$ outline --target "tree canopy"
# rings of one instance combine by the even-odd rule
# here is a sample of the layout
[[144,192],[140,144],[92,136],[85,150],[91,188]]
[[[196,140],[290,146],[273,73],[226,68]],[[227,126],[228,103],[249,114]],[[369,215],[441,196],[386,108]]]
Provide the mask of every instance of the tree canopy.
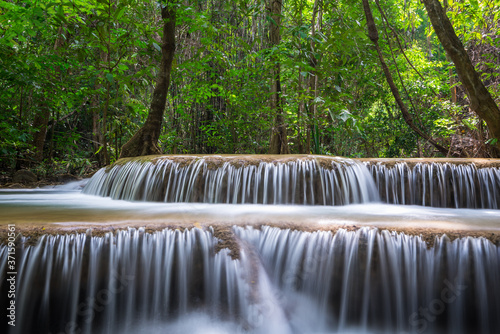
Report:
[[[494,136],[492,121],[481,118],[454,64],[437,36],[426,8],[421,1],[402,0],[368,1],[378,33],[377,45],[408,114],[403,114],[385,75],[376,47],[370,38],[362,0],[238,0],[234,1],[208,0],[159,1],[155,0],[0,0],[0,170],[5,174],[25,166],[42,173],[51,170],[82,173],[114,161],[120,156],[122,147],[143,125],[149,115],[162,64],[162,54],[166,6],[175,9],[175,50],[157,143],[160,152],[178,154],[239,154],[268,153],[273,146],[282,143],[277,152],[322,154],[352,157],[430,157],[436,156],[498,157],[498,138]],[[440,2],[481,81],[497,106],[500,101],[500,0],[445,0]]]

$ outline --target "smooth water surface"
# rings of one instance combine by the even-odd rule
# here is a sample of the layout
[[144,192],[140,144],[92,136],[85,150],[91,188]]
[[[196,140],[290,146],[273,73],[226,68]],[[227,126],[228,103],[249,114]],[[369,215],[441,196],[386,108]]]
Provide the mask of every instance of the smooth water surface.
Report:
[[287,222],[301,224],[351,225],[356,224],[375,226],[391,226],[404,227],[409,226],[426,228],[453,229],[482,229],[495,230],[500,229],[500,210],[482,209],[456,209],[425,207],[413,205],[398,205],[377,203],[357,204],[342,206],[268,205],[256,204],[224,204],[133,202],[83,194],[79,191],[70,191],[59,188],[52,189],[18,190],[0,190],[1,223],[51,224],[73,226],[82,226],[99,224],[156,223],[191,223],[195,221],[211,223],[215,222],[233,224]]
[[[111,225],[121,227],[123,231],[97,236],[83,233],[43,237],[36,245],[19,245],[17,252],[17,325],[9,333],[135,333],[249,333],[253,334],[350,333],[356,334],[407,333],[495,333],[500,323],[500,248],[486,239],[465,237],[451,241],[445,236],[438,238],[431,247],[420,237],[383,231],[375,227],[437,228],[444,230],[484,230],[495,231],[500,229],[500,211],[488,209],[455,209],[375,203],[338,206],[132,202],[82,194],[79,185],[29,190],[0,190],[0,223],[15,224],[19,231],[24,226],[43,225],[69,232],[76,227],[91,228]],[[219,224],[230,226],[241,248],[239,259],[232,259],[227,249],[216,252],[217,239],[211,227]],[[6,271],[7,247],[0,245],[0,307],[6,307]],[[192,229],[161,229],[147,234],[144,229],[126,229],[131,225],[148,227],[153,223],[180,226],[184,224]],[[305,232],[285,228],[289,222],[310,231],[316,227],[336,229],[335,233],[327,231]],[[246,227],[249,222],[283,227]],[[363,228],[351,232],[341,227],[354,225]]]

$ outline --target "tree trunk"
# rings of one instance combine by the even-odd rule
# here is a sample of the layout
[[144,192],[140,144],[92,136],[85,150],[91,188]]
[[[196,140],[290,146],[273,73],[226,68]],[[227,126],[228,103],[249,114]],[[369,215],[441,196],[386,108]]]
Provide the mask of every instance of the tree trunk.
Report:
[[50,111],[48,107],[44,97],[43,97],[38,111],[36,111],[35,116],[33,123],[33,127],[34,131],[33,136],[33,145],[35,149],[35,153],[34,157],[36,161],[41,162],[44,157],[44,146],[46,138],[47,129],[48,123],[50,116]]
[[318,82],[318,76],[316,68],[318,62],[316,56],[316,45],[315,41],[316,29],[316,25],[320,26],[321,18],[320,0],[315,0],[313,7],[313,11],[311,21],[310,55],[309,64],[313,69],[309,78],[308,94],[310,98],[308,102],[308,117],[309,121],[307,135],[307,142],[308,154],[311,150],[311,133],[313,134],[314,140],[314,154],[319,154],[317,145],[318,141],[317,120],[317,99],[319,95]]
[[380,49],[378,42],[379,36],[368,1],[369,0],[362,0],[368,28],[368,36],[373,43],[377,52],[383,70],[388,84],[395,99],[402,113],[404,120],[413,131],[426,140],[439,150],[442,154],[446,155],[448,154],[448,150],[439,144],[427,134],[426,134],[416,126],[407,108],[401,98],[399,91],[394,82],[391,74]]
[[456,68],[458,76],[467,93],[469,100],[471,109],[481,118],[487,123],[490,133],[490,137],[498,139],[496,146],[500,151],[500,110],[489,92],[483,83],[475,69],[465,49],[460,40],[457,36],[452,25],[439,1],[437,0],[422,0],[425,6],[433,27],[437,35],[447,54],[453,62]]
[[[286,125],[284,119],[281,93],[280,70],[280,64],[277,56],[272,56],[271,61],[273,65],[272,74],[271,95],[271,110],[275,112],[275,117],[271,135],[269,154],[289,154]],[[272,46],[278,46],[280,42],[280,32],[281,20],[282,0],[270,0],[268,10],[273,22],[270,25],[270,41]]]
[[[44,95],[41,99],[40,110],[36,112],[33,124],[34,131],[33,136],[33,144],[35,151],[34,157],[36,161],[41,162],[44,157],[44,147],[46,139],[47,129],[50,116],[50,110],[47,104]],[[53,49],[57,54],[58,49],[63,45],[64,41],[62,36],[63,32],[63,25],[58,30],[58,36],[55,41]],[[60,68],[56,67],[53,80],[59,80],[55,76],[60,72]]]
[[[457,88],[455,84],[455,76],[454,76],[452,68],[449,68],[448,72],[450,83],[451,102],[456,104],[457,100]],[[448,2],[449,1],[445,0],[443,2],[443,8],[444,12],[446,12],[448,7]],[[449,62],[452,60],[447,52],[446,56],[446,60]]]
[[100,150],[101,142],[101,131],[99,125],[99,109],[98,105],[99,103],[97,94],[93,94],[91,98],[90,106],[92,117],[92,141],[94,154],[96,155],[96,159],[100,168],[103,164],[104,160]]
[[164,22],[162,42],[162,56],[156,86],[153,93],[149,114],[144,124],[138,131],[122,148],[120,158],[156,154],[161,154],[161,150],[158,146],[158,142],[161,130],[167,96],[170,80],[170,75],[175,49],[175,10],[171,2],[167,2],[166,6],[162,8],[161,13]]

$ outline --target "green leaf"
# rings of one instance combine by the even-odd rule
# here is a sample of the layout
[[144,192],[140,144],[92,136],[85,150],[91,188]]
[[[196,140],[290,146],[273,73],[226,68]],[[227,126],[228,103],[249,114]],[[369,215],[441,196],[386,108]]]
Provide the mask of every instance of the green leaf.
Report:
[[496,145],[498,141],[498,139],[496,138],[491,138],[487,140],[486,143],[492,145]]
[[161,48],[157,43],[153,42],[153,45],[156,50],[160,52],[161,52]]
[[119,20],[123,15],[125,11],[126,7],[124,4],[123,6],[116,11],[114,15],[115,20]]
[[112,74],[110,73],[106,73],[106,77],[108,81],[112,84],[114,83],[114,79]]

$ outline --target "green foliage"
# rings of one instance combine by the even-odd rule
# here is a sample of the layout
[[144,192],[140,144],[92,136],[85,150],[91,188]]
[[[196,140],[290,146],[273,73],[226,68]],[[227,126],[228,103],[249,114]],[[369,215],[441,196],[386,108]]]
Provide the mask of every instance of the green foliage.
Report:
[[[435,155],[435,150],[408,128],[387,86],[371,42],[367,37],[361,2],[322,0],[319,12],[314,10],[314,0],[288,0],[283,2],[279,45],[270,45],[268,32],[272,19],[268,16],[264,1],[209,1],[168,2],[177,12],[177,45],[160,145],[166,153],[266,153],[274,118],[269,102],[273,67],[279,62],[281,71],[282,102],[292,153],[313,153],[352,156],[380,156],[385,157]],[[37,115],[48,112],[47,134],[41,170],[66,168],[78,174],[97,163],[104,164],[104,150],[108,152],[110,162],[118,158],[121,147],[137,130],[147,117],[161,53],[162,23],[158,1],[151,0],[0,1],[0,165],[3,170],[34,164],[34,137],[41,127],[34,124]],[[380,44],[405,103],[418,127],[447,147],[455,136],[478,138],[491,145],[496,139],[488,137],[476,116],[470,113],[466,96],[461,90],[454,70],[432,30],[423,5],[417,1],[390,0],[379,3],[390,22],[385,22],[374,4],[372,8],[380,34]],[[475,57],[473,61],[494,96],[500,97],[499,66],[494,53],[500,46],[498,27],[500,0],[490,1],[449,1],[448,13],[459,36]],[[453,89],[457,90],[457,102],[451,102]]]
[[[20,129],[21,127],[14,126],[9,119],[0,113],[0,169],[9,169],[14,168],[17,160],[20,159],[28,159],[32,151],[31,143],[32,139],[31,134]],[[21,122],[17,117],[13,117],[14,120]]]

